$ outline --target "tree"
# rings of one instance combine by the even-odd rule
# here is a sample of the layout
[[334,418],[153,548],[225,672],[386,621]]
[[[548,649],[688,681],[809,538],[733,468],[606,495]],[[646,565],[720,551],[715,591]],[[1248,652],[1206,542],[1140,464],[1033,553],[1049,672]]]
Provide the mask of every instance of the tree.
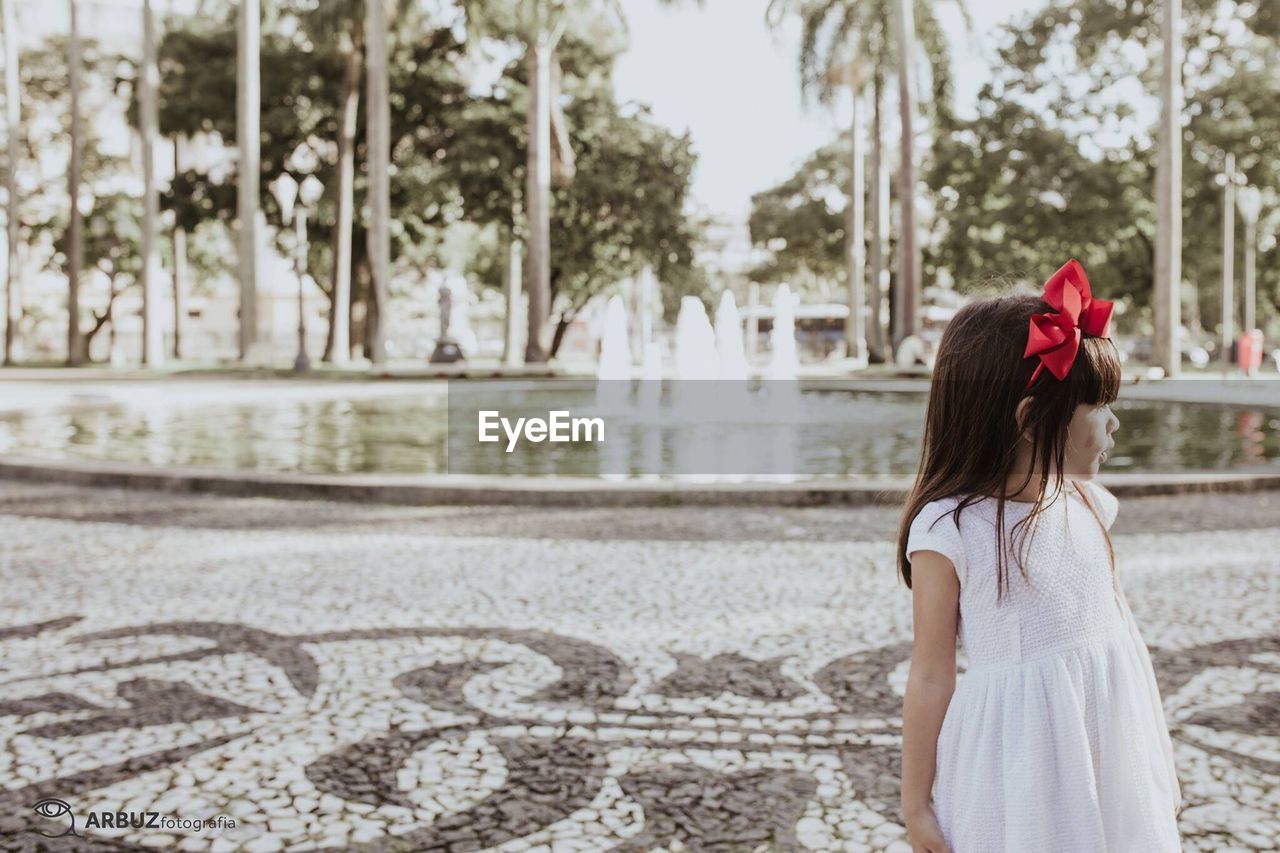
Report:
[[21,261],[18,250],[19,244],[20,203],[16,168],[20,157],[21,96],[20,75],[20,41],[17,28],[16,0],[0,0],[0,11],[3,15],[3,45],[5,60],[7,159],[6,178],[7,200],[7,273],[5,289],[3,334],[4,338],[3,365],[9,365],[13,362],[21,312],[18,302],[21,289]]
[[[752,244],[771,248],[769,259],[749,274],[758,281],[803,280],[837,281],[844,271],[845,249],[848,242],[847,222],[841,216],[851,168],[845,154],[849,146],[841,140],[818,149],[803,163],[794,175],[774,187],[753,196],[751,213],[748,223]],[[812,294],[828,300],[833,293]]]
[[365,0],[367,12],[365,28],[368,41],[366,56],[367,82],[369,197],[371,220],[368,234],[370,263],[372,275],[372,297],[369,301],[369,321],[372,325],[372,332],[369,336],[371,361],[376,366],[384,365],[386,357],[385,329],[388,306],[388,278],[390,274],[390,117],[386,11],[385,0]]
[[[396,20],[404,35],[390,43],[390,146],[397,177],[389,196],[395,227],[391,234],[391,256],[420,266],[429,263],[433,231],[461,215],[456,186],[443,168],[466,98],[466,82],[461,73],[462,46],[449,29],[437,28],[410,10]],[[335,40],[312,39],[294,27],[271,26],[262,40],[261,67],[265,83],[260,114],[262,138],[259,205],[274,211],[276,202],[264,188],[287,168],[299,179],[306,170],[292,160],[300,149],[315,155],[307,165],[328,189],[310,220],[321,230],[338,228],[337,192],[340,158],[334,155],[346,101],[344,74],[350,58]],[[160,123],[162,134],[195,136],[215,133],[227,139],[235,130],[234,84],[229,69],[235,50],[235,35],[225,21],[193,22],[167,33],[159,49],[163,72]],[[234,175],[186,170],[162,199],[188,231],[211,219],[230,222],[235,206]],[[367,221],[353,215],[349,279],[352,284],[350,315],[354,340],[370,353],[372,325],[365,322],[371,298]],[[310,269],[329,271],[332,282],[336,260],[332,246],[319,241],[311,243]],[[354,132],[353,164],[368,159],[363,111]],[[353,211],[358,211],[367,186],[359,169],[354,168]]]
[[[927,181],[940,207],[937,252],[925,261],[936,270],[951,269],[962,289],[981,287],[985,279],[1012,272],[1040,281],[1068,256],[1083,260],[1098,292],[1125,297],[1135,310],[1117,320],[1136,335],[1153,333],[1152,291],[1156,210],[1151,190],[1155,185],[1155,132],[1143,116],[1155,113],[1161,58],[1159,8],[1102,0],[1075,0],[1039,11],[1008,28],[998,39],[1000,64],[992,81],[979,95],[977,119],[957,123],[930,166]],[[1184,0],[1186,51],[1182,72],[1186,99],[1183,256],[1184,306],[1190,318],[1220,316],[1222,193],[1213,181],[1229,151],[1254,186],[1280,185],[1280,158],[1270,141],[1280,136],[1280,82],[1270,70],[1280,32],[1280,16],[1264,6]],[[1277,254],[1273,244],[1260,264],[1260,293],[1273,294],[1262,305],[1276,315]],[[1152,100],[1135,104],[1134,84]]]
[[237,218],[239,230],[240,325],[239,346],[241,360],[258,359],[257,349],[266,343],[261,337],[257,287],[261,219],[259,194],[261,143],[260,125],[261,91],[260,60],[261,44],[259,0],[239,0],[236,51],[236,114],[235,131],[239,152],[239,165],[237,186]]
[[317,41],[335,43],[344,59],[337,131],[337,165],[334,192],[336,221],[332,232],[329,327],[323,359],[338,365],[347,364],[350,353],[350,331],[352,244],[357,123],[360,99],[361,70],[364,54],[364,17],[357,5],[347,0],[319,0],[314,5],[297,12],[308,33]]
[[[676,136],[655,123],[645,109],[629,105],[623,110],[613,99],[611,78],[612,54],[569,36],[560,46],[567,141],[576,152],[574,180],[554,188],[549,235],[557,249],[550,263],[550,297],[558,316],[547,356],[554,357],[567,326],[590,299],[650,264],[665,286],[692,292],[701,284],[693,267],[694,226],[683,212],[695,159],[688,136]],[[494,91],[470,102],[458,127],[453,164],[467,220],[510,234],[521,219],[519,201],[525,179],[528,124],[525,120],[529,74],[527,64],[513,62]],[[489,286],[501,286],[506,239],[496,240],[474,269]]]
[[[842,84],[850,84],[854,100],[852,153],[861,163],[859,95],[869,67],[872,96],[871,174],[873,182],[868,213],[871,222],[870,257],[870,319],[867,338],[872,360],[881,361],[885,356],[884,332],[880,322],[881,304],[890,280],[887,267],[889,182],[888,165],[884,155],[883,120],[886,74],[901,68],[910,74],[910,64],[900,65],[898,57],[904,53],[895,29],[905,10],[919,23],[919,33],[928,61],[933,93],[930,105],[937,124],[944,128],[950,115],[950,75],[948,44],[930,0],[915,0],[914,6],[900,6],[896,0],[771,0],[765,18],[775,26],[788,14],[798,14],[803,25],[799,60],[803,95],[830,104]],[[859,200],[864,190],[858,180],[860,169],[848,169],[850,184],[849,222],[844,227],[848,260],[847,278],[855,278],[861,265],[861,243],[852,236],[863,232],[856,225],[860,210]],[[914,56],[914,35],[909,41],[905,55]],[[904,146],[914,141],[912,134],[904,133]],[[904,158],[905,164],[914,162],[914,155]],[[903,114],[909,119],[913,108]]]
[[67,364],[73,366],[81,364],[86,356],[80,331],[79,300],[80,275],[83,258],[82,223],[80,208],[81,149],[82,143],[80,109],[82,63],[77,0],[68,0],[70,19],[70,30],[67,45],[67,59],[69,103],[69,125],[68,136],[70,147],[67,180],[69,206],[68,221],[68,236],[65,256],[67,260],[68,298]]
[[553,152],[553,142],[566,139],[563,129],[553,134],[555,118],[553,81],[557,47],[568,32],[583,36],[585,41],[606,39],[626,22],[618,0],[509,0],[501,3],[464,0],[468,23],[477,31],[519,41],[525,47],[529,81],[528,118],[529,123],[525,195],[524,202],[527,221],[527,257],[524,265],[529,299],[527,342],[525,360],[529,363],[544,363],[550,356],[543,336],[551,305],[551,201],[552,181],[556,158],[567,174],[573,153],[560,143]]
[[912,55],[915,45],[915,23],[911,0],[896,0],[894,16],[896,36],[901,61],[898,69],[901,130],[900,175],[899,184],[900,232],[898,244],[900,255],[898,270],[899,277],[897,323],[894,344],[899,345],[904,338],[917,332],[920,295],[918,248],[915,221],[916,181],[916,155],[913,129],[915,102],[911,84],[913,64],[907,59]]
[[140,113],[139,121],[142,150],[142,162],[144,189],[141,243],[142,256],[141,277],[143,305],[143,337],[142,360],[144,365],[153,366],[163,362],[162,336],[159,315],[159,277],[160,269],[157,244],[158,197],[154,162],[158,123],[156,93],[158,82],[155,24],[151,0],[143,0],[143,57],[138,76]]

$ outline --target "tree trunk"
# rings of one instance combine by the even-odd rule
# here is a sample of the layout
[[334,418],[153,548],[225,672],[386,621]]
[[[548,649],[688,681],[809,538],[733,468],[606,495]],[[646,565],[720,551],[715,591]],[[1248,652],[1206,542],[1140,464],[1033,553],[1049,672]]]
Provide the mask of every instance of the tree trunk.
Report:
[[366,318],[366,333],[369,357],[376,368],[384,365],[386,360],[385,342],[390,272],[389,199],[390,121],[386,14],[384,0],[366,0],[367,78],[367,135],[369,183],[368,192],[371,219],[368,235],[368,260],[372,274],[369,303]]
[[266,342],[261,335],[257,287],[260,241],[259,237],[260,127],[260,0],[240,0],[238,24],[237,57],[237,133],[239,152],[239,167],[237,179],[239,234],[240,314],[239,355],[242,360],[254,360]]
[[[349,315],[353,357],[358,350],[360,359],[367,356],[368,344],[365,331],[369,285],[369,270],[366,251],[357,251],[353,249],[352,300]],[[367,239],[367,232],[361,234]]]
[[846,353],[849,358],[863,360],[868,356],[863,313],[865,304],[865,160],[862,97],[862,86],[855,67],[851,81],[851,172],[849,230],[847,244],[848,258],[848,294],[849,314],[845,324]]
[[1234,220],[1235,200],[1235,155],[1227,154],[1224,175],[1222,255],[1222,279],[1221,310],[1222,316],[1220,357],[1225,368],[1230,368],[1231,360],[1231,346],[1234,335],[1235,309],[1234,276],[1234,248],[1235,226]]
[[21,261],[18,248],[20,238],[17,175],[20,152],[20,91],[19,58],[20,40],[17,30],[16,0],[0,0],[0,11],[3,15],[3,43],[5,59],[6,126],[8,138],[7,201],[7,255],[8,259],[4,311],[4,338],[3,365],[13,365],[21,311],[17,296],[21,290]]
[[1163,0],[1162,38],[1163,44],[1160,145],[1157,175],[1157,224],[1154,272],[1154,316],[1153,359],[1171,378],[1180,371],[1180,348],[1177,335],[1180,324],[1181,239],[1182,225],[1182,154],[1181,119],[1183,110],[1181,76],[1182,49],[1181,24],[1181,0]]
[[558,319],[554,331],[549,354],[549,358],[554,358],[557,354],[566,333],[576,316],[576,313],[572,314],[562,313]]
[[156,366],[164,362],[162,327],[159,314],[159,279],[160,267],[156,237],[158,214],[158,193],[155,178],[155,151],[158,124],[156,46],[154,17],[151,0],[143,0],[143,57],[139,75],[139,111],[144,191],[144,208],[142,224],[142,310],[143,320],[142,363],[147,366]]
[[914,54],[915,40],[912,0],[896,0],[895,24],[898,53],[899,101],[901,124],[901,155],[899,189],[900,219],[898,281],[897,296],[900,303],[893,341],[895,347],[903,338],[917,333],[920,298],[920,289],[917,239],[914,211],[916,181],[913,124],[915,105],[912,83],[912,58]]
[[352,238],[354,200],[354,166],[358,108],[360,97],[359,85],[363,53],[361,27],[356,23],[352,38],[351,49],[346,58],[342,92],[342,112],[339,125],[336,200],[336,219],[332,240],[333,261],[330,294],[329,328],[323,360],[338,365],[348,364],[350,354],[350,325]]
[[[173,299],[173,338],[172,355],[175,360],[181,359],[181,332],[185,307],[185,291],[188,265],[186,239],[186,233],[177,217],[175,212],[172,236],[173,268],[172,289]],[[175,181],[182,172],[182,163],[181,156],[183,141],[182,135],[173,138]]]
[[876,68],[873,80],[872,176],[873,186],[870,196],[871,239],[870,244],[871,288],[869,327],[870,358],[874,362],[883,362],[888,360],[885,330],[882,318],[886,295],[889,291],[889,270],[886,262],[889,236],[889,175],[887,159],[884,155],[883,135],[884,81],[882,69]]
[[528,55],[530,84],[529,131],[527,158],[527,216],[529,229],[525,272],[528,292],[527,337],[525,363],[544,363],[550,358],[543,342],[543,334],[550,310],[550,224],[551,158],[551,47],[541,42],[529,45]]
[[68,311],[68,365],[81,365],[85,358],[85,342],[80,332],[79,303],[79,286],[83,252],[82,222],[79,206],[81,171],[81,128],[80,121],[81,53],[77,0],[69,0],[70,34],[68,45],[68,62],[70,105],[70,156],[68,171],[69,221],[67,239]]
[[503,241],[504,263],[505,326],[504,347],[502,361],[505,366],[513,366],[519,363],[519,326],[523,279],[522,258],[523,247],[513,228],[507,232]]

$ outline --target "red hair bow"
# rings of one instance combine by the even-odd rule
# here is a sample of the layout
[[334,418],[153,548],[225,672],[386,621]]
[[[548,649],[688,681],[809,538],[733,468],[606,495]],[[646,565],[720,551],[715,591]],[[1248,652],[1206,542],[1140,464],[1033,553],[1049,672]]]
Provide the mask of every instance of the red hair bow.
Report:
[[1065,378],[1075,360],[1083,334],[1104,338],[1110,337],[1110,323],[1114,302],[1093,298],[1084,269],[1077,260],[1071,259],[1045,282],[1042,299],[1057,311],[1032,315],[1024,358],[1039,356],[1040,361],[1027,384],[1028,389],[1046,367],[1059,381]]

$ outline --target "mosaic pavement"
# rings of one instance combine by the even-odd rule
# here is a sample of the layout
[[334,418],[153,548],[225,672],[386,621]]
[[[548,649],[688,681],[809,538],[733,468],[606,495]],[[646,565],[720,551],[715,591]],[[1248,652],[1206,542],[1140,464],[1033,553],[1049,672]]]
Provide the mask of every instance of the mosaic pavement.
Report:
[[[179,496],[0,483],[0,850],[240,850],[759,851],[790,850],[909,851],[897,812],[901,697],[909,658],[910,593],[893,577],[893,509],[576,510],[378,507]],[[1124,500],[1115,532],[1121,575],[1156,666],[1172,730],[1186,807],[1180,819],[1187,851],[1275,850],[1280,826],[1280,494]],[[101,825],[117,812],[126,812],[122,827]]]

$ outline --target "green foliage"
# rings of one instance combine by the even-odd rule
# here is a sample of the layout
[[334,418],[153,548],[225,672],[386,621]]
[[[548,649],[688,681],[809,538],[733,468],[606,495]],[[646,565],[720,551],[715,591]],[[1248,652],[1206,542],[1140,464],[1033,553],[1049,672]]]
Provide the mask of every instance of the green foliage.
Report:
[[[405,26],[391,45],[391,128],[394,177],[391,196],[393,257],[417,264],[426,261],[420,250],[430,245],[433,230],[457,219],[461,209],[455,186],[447,179],[444,164],[467,95],[460,68],[462,46],[449,29],[417,30]],[[308,159],[327,190],[311,220],[313,233],[328,233],[335,222],[336,150],[344,57],[340,46],[264,32],[262,42],[261,203],[271,221],[279,222],[279,212],[269,184],[285,170],[302,180]],[[235,30],[229,23],[169,31],[160,45],[162,134],[218,133],[230,144],[235,140]],[[213,217],[229,223],[235,216],[235,171],[225,169],[216,171],[188,170],[164,196],[163,201],[189,229]],[[328,247],[313,239],[311,260],[315,269],[328,262]],[[357,263],[364,253],[364,223],[357,217],[353,245]],[[357,125],[356,163],[365,161],[364,110]],[[359,213],[366,186],[358,167],[355,187],[356,209]],[[300,150],[314,157],[296,157]]]
[[[799,64],[803,95],[829,105],[848,80],[850,65],[858,65],[864,81],[873,74],[877,85],[899,65],[892,0],[770,0],[765,18],[775,25],[789,14],[798,15],[802,25]],[[952,80],[949,44],[937,15],[935,0],[915,0],[913,7],[917,41],[928,73],[933,97],[924,105],[942,121],[950,115]],[[956,0],[958,7],[968,20],[963,0]]]
[[[566,38],[560,49],[566,122],[576,161],[576,176],[566,185],[553,188],[551,231],[551,293],[570,316],[594,296],[650,264],[662,281],[680,282],[680,288],[690,288],[695,231],[683,212],[696,159],[688,136],[677,136],[653,122],[647,110],[632,105],[622,108],[612,99],[611,57],[593,45]],[[527,117],[526,62],[518,59],[508,67],[492,93],[469,102],[457,132],[457,143],[446,159],[461,194],[466,218],[479,224],[523,231],[522,201],[526,172]],[[502,266],[499,260],[476,263],[485,284],[500,286]],[[501,251],[495,241],[490,251]]]
[[802,273],[825,278],[836,278],[843,275],[846,227],[844,211],[846,189],[849,183],[848,144],[845,139],[821,148],[808,158],[793,176],[775,187],[753,196],[749,226],[752,244],[770,249],[770,260],[749,274],[754,280],[768,282],[791,279]]
[[[1160,59],[1158,3],[1137,4],[1121,0],[1075,0],[1048,8],[1007,31],[999,53],[1002,63],[995,80],[981,91],[978,118],[956,124],[953,134],[938,141],[926,179],[937,197],[942,228],[936,248],[926,256],[926,276],[946,268],[963,288],[978,286],[990,276],[1013,272],[1037,282],[1071,255],[1082,259],[1101,293],[1130,298],[1140,317],[1149,315],[1155,218],[1155,101]],[[1280,80],[1275,76],[1276,16],[1258,4],[1189,0],[1184,5],[1187,51],[1184,74],[1187,119],[1184,134],[1183,279],[1191,285],[1189,313],[1211,327],[1220,312],[1222,190],[1213,182],[1228,150],[1253,185],[1280,186]],[[1280,306],[1275,245],[1258,259],[1260,316]],[[1274,193],[1264,219],[1276,217]]]

